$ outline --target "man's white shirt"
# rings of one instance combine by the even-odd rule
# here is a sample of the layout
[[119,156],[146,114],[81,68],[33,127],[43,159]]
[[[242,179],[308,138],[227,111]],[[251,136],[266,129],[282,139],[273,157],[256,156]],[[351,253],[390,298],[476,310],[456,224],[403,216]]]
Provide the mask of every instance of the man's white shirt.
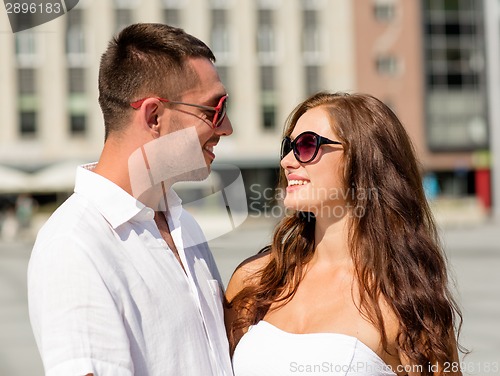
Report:
[[28,270],[28,292],[30,319],[46,373],[50,376],[95,374],[99,375],[197,375],[232,375],[228,344],[223,323],[222,286],[220,277],[202,231],[194,219],[181,207],[179,199],[171,189],[167,198],[169,209],[166,219],[183,265],[183,269],[160,234],[155,222],[153,209],[146,207],[115,184],[91,171],[95,165],[78,167],[74,194],[53,214],[39,233],[31,257]]

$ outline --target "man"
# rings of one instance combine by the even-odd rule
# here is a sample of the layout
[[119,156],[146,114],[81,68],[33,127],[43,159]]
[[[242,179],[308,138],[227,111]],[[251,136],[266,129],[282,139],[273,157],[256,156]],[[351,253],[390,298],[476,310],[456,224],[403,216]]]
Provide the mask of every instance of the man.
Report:
[[205,178],[215,157],[213,149],[221,137],[232,134],[231,124],[225,113],[227,94],[214,66],[215,56],[204,43],[180,29],[158,24],[135,24],[124,29],[109,45],[101,60],[99,76],[99,100],[105,122],[105,144],[98,163],[78,168],[74,194],[55,212],[38,234],[28,268],[28,292],[31,323],[47,375],[218,375],[232,375],[223,321],[221,282],[214,260],[198,225],[181,207],[178,198],[170,188],[174,181]]

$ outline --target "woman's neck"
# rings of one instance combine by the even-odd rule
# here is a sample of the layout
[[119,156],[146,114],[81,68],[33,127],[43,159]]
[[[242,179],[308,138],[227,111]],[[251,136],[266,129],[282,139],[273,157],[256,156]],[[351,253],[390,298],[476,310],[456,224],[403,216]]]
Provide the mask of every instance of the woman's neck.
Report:
[[340,263],[352,263],[351,254],[348,245],[348,215],[341,218],[316,218],[315,233],[315,252],[311,262],[314,263],[318,263],[336,265]]

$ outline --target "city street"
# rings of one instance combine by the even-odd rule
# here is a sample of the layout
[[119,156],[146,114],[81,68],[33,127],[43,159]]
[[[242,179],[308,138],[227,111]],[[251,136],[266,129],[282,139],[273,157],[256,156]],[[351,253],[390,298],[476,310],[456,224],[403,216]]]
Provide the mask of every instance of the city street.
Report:
[[[451,272],[457,284],[458,296],[464,315],[461,343],[472,352],[463,360],[464,375],[500,375],[500,243],[497,228],[491,225],[484,225],[480,227],[460,228],[443,232],[442,238],[450,261]],[[28,317],[26,297],[26,269],[32,245],[31,241],[20,242],[0,243],[0,375],[31,376],[43,374],[41,363],[31,331]],[[226,284],[234,268],[244,259],[268,243],[274,222],[265,219],[249,218],[240,228],[210,242],[214,254],[220,268],[223,280]]]

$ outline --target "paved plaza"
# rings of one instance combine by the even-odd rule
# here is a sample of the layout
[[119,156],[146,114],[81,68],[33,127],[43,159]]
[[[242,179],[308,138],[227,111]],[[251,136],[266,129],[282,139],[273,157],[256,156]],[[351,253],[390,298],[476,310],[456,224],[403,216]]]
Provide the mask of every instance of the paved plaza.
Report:
[[[461,342],[473,352],[462,360],[466,375],[500,375],[500,226],[487,225],[450,229],[442,232],[442,239],[450,261],[450,270],[457,284],[458,297],[463,310],[464,320]],[[23,242],[0,242],[0,375],[25,376],[43,375],[41,361],[35,345],[28,318],[26,295],[26,269],[33,241],[27,240]],[[260,218],[249,218],[244,224],[234,231],[210,241],[211,246],[219,266],[224,282],[228,281],[234,268],[244,259],[268,243],[273,225],[271,220]]]

